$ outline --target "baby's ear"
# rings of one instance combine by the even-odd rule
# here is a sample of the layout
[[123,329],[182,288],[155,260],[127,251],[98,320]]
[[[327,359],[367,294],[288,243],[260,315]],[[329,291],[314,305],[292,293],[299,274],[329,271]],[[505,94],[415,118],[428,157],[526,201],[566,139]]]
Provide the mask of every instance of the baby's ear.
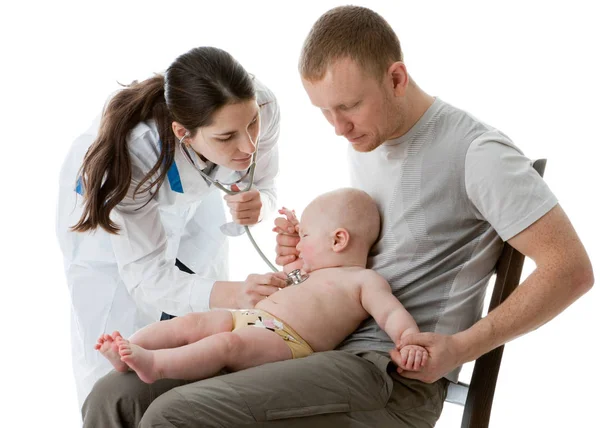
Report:
[[340,252],[344,250],[348,246],[350,239],[350,235],[348,231],[343,228],[337,228],[333,233],[333,244],[332,248],[334,252]]

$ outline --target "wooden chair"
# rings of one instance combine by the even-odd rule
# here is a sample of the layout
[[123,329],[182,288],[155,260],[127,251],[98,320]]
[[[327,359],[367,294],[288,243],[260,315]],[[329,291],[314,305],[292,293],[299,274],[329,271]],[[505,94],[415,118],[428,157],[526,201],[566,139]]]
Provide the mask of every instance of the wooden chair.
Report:
[[[464,406],[461,428],[488,428],[493,399],[502,357],[504,344],[477,359],[474,366],[470,384],[459,382],[458,384],[450,383],[448,389],[446,401]],[[504,301],[515,289],[519,285],[524,261],[523,255],[506,243],[496,266],[496,279],[489,307],[488,313]],[[537,159],[532,166],[543,177],[547,159]]]

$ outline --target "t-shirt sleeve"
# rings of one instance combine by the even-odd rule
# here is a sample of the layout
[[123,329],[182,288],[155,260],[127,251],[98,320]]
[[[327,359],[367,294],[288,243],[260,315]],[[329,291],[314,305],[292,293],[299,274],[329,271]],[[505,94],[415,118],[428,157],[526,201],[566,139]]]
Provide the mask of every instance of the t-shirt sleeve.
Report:
[[466,155],[465,164],[465,181],[466,191],[477,218],[488,221],[504,241],[511,239],[539,219],[559,202],[540,175],[533,168],[533,162],[529,159],[503,134],[494,130],[485,133],[471,143]]

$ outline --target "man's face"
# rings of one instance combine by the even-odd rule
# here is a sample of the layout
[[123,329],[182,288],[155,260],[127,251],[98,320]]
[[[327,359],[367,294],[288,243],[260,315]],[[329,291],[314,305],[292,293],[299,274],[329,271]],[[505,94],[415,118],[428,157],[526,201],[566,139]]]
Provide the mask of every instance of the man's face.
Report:
[[352,145],[355,150],[361,152],[367,152],[372,151],[392,136],[402,122],[402,115],[398,106],[394,104],[394,92],[392,82],[384,78],[378,79],[365,71],[351,59],[342,59],[331,65],[321,80],[313,81],[302,79],[303,84],[313,105],[320,108],[325,117],[334,128],[337,135],[345,137]]

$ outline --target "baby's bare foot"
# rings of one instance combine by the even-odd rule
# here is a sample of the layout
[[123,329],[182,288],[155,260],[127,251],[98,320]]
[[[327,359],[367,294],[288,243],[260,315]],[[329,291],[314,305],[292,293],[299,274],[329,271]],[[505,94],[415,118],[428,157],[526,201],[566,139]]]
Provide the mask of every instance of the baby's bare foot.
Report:
[[160,373],[154,369],[154,352],[150,350],[147,350],[124,339],[122,339],[119,344],[119,352],[122,362],[126,364],[130,368],[135,371],[141,380],[146,383],[152,383],[161,378]]
[[122,362],[119,353],[119,344],[123,339],[119,332],[114,332],[113,335],[104,334],[100,336],[95,347],[96,350],[100,351],[103,356],[108,359],[115,369],[120,372],[124,372],[128,371],[128,367],[126,363]]

